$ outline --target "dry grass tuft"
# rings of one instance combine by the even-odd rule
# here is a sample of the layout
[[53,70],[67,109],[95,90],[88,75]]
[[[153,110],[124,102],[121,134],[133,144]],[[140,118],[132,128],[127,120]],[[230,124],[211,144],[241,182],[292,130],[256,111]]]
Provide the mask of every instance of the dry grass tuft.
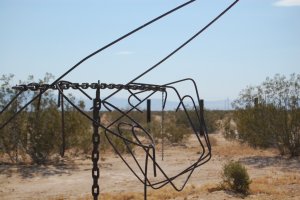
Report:
[[265,156],[278,155],[278,153],[273,150],[268,149],[268,150],[257,149],[253,148],[246,144],[242,144],[236,141],[226,141],[227,144],[225,145],[219,145],[212,149],[213,150],[213,154],[215,155],[227,157],[228,156],[234,157],[235,156],[239,157],[240,156],[247,156],[258,155]]
[[[219,191],[218,186],[211,184],[206,184],[208,185],[204,185],[201,187],[197,187],[194,185],[190,185],[186,187],[183,191],[179,192],[178,192],[171,187],[167,187],[157,190],[152,190],[148,192],[147,199],[150,200],[163,200],[184,199],[182,200],[187,199],[188,196],[195,196],[195,197],[206,192],[210,192]],[[138,200],[143,199],[143,193],[135,192],[127,192],[125,193],[101,193],[100,195],[100,199],[111,200]],[[72,199],[64,196],[59,196],[61,197],[53,198],[50,200],[65,200]],[[82,198],[78,198],[78,200],[92,200],[92,195],[88,195]]]
[[300,194],[300,175],[295,173],[290,173],[282,175],[266,176],[252,179],[252,183],[250,187],[251,193],[255,194],[259,194],[262,193],[274,196],[299,196]]

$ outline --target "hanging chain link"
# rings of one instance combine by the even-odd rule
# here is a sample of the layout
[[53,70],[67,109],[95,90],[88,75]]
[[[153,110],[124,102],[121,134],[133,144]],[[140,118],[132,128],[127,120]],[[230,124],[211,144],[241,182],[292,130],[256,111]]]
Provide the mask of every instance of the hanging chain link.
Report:
[[[62,81],[58,83],[60,88],[66,90],[71,88],[74,89],[87,89],[91,88],[92,89],[96,89],[101,88],[99,89],[104,89],[133,90],[155,91],[165,91],[167,87],[163,86],[150,84],[126,84],[128,85],[121,84],[117,84],[109,83],[111,84],[101,83],[90,83],[92,84],[86,83],[80,83],[82,84],[77,83],[73,83]],[[56,90],[58,86],[55,83],[54,85],[46,84],[31,83],[27,85],[23,84],[12,87],[14,89],[22,91],[31,90],[31,91],[44,90],[51,89]]]
[[93,144],[92,159],[93,164],[92,173],[93,182],[92,189],[92,194],[94,198],[94,200],[97,200],[98,198],[100,188],[98,184],[99,174],[100,173],[98,165],[99,155],[99,145],[100,141],[99,128],[100,118],[99,113],[101,106],[100,92],[100,88],[97,88],[96,93],[96,97],[93,101],[93,120],[96,122],[93,122],[93,131],[92,140]]

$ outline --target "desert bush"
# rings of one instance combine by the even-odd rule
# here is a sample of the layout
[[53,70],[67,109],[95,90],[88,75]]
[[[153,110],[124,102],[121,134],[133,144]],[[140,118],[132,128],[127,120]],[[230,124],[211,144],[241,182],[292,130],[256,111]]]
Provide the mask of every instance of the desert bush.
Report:
[[164,137],[171,143],[181,143],[185,139],[187,135],[191,133],[191,126],[186,118],[184,111],[176,111],[178,112],[172,111],[168,111],[166,115],[166,119],[164,123]]
[[41,164],[47,162],[49,157],[53,152],[58,151],[59,153],[59,136],[60,130],[59,113],[55,107],[51,107],[34,113],[29,113],[27,124],[28,124],[26,131],[28,135],[26,149],[27,153],[32,159],[34,163]]
[[166,127],[165,130],[166,134],[165,135],[169,142],[174,143],[178,143],[182,142],[187,134],[188,130],[187,131],[185,127],[172,123],[173,124],[169,123]]
[[[11,158],[12,162],[17,162],[19,155],[27,155],[31,158],[33,162],[39,164],[47,162],[51,154],[59,152],[61,148],[61,112],[57,105],[57,100],[51,91],[46,91],[42,96],[34,101],[22,112],[3,128],[0,131],[0,151],[6,153]],[[66,148],[83,148],[87,146],[87,141],[91,139],[89,138],[90,124],[85,118],[72,108],[65,102],[66,109],[65,116],[65,130],[67,142]],[[39,94],[40,91],[28,91],[23,92],[0,116],[0,119],[3,123],[16,113],[25,103],[33,97]],[[4,74],[0,79],[0,105],[1,111],[6,106],[9,101],[16,95],[16,91],[11,89],[12,85],[13,75],[5,76]],[[39,80],[38,83],[48,83],[54,78],[51,74],[47,73],[44,78]],[[29,76],[27,82],[18,82],[21,84],[26,84],[34,82],[33,76]],[[81,107],[85,106],[80,102]]]
[[[22,145],[24,141],[24,136],[26,135],[24,131],[25,119],[25,114],[21,113],[19,116],[14,119],[12,123],[8,124],[7,126],[0,130],[0,152],[7,154],[12,162],[18,162],[20,153],[22,156]],[[7,104],[17,93],[17,92],[11,89],[12,84],[10,83],[13,79],[14,75],[10,74],[11,75],[3,75],[0,79],[0,110],[2,111]],[[25,98],[23,94],[18,96],[20,97],[8,107],[5,112],[1,113],[0,116],[1,125],[8,120],[11,116],[15,114],[20,107]]]
[[230,161],[223,166],[222,177],[222,185],[225,189],[229,189],[234,191],[238,193],[247,194],[248,194],[249,190],[249,186],[251,183],[248,173],[245,167],[240,163],[236,161]]
[[[75,108],[68,104],[66,104],[65,107],[65,131],[66,149],[70,149],[81,150],[86,153],[91,150],[92,127],[92,123],[84,116],[75,109]],[[79,101],[77,106],[82,110],[86,109],[85,108],[85,105],[83,101]],[[70,94],[69,93],[68,97],[75,105],[76,103],[75,97]]]
[[[121,127],[120,131],[115,127],[113,127],[109,129],[116,134],[116,135],[113,134],[109,132],[101,131],[100,140],[100,145],[102,145],[104,146],[100,149],[103,151],[108,150],[106,149],[112,148],[116,151],[121,154],[126,153],[134,153],[134,149],[135,145],[128,141],[138,142],[134,139],[133,133],[125,127],[123,130]],[[117,136],[118,135],[122,136],[123,138]],[[128,140],[122,139],[124,138],[125,138]]]
[[284,76],[277,75],[272,79],[268,78],[260,86],[254,87],[249,87],[242,91],[239,98],[233,103],[236,109],[235,116],[240,141],[246,142],[255,147],[277,147],[281,154],[288,154],[292,156],[296,156],[300,154],[300,75],[292,74],[289,80]]
[[[58,153],[60,148],[58,144],[61,124],[60,121],[60,114],[57,108],[56,104],[56,100],[51,92],[48,91],[34,101],[30,105],[27,109],[25,121],[26,121],[25,132],[27,133],[25,146],[26,152],[31,158],[34,163],[41,164],[47,162],[49,157],[53,152],[58,151]],[[54,78],[51,74],[46,74],[45,79],[37,81],[40,83],[49,83],[50,80]],[[39,91],[27,91],[26,94],[29,99],[39,94]],[[30,82],[34,82],[32,75],[29,79]]]
[[[205,109],[204,112],[204,118],[206,129],[209,132],[207,133],[212,133],[216,132],[219,128],[218,124],[217,123],[218,120],[222,120],[226,115],[228,112],[229,111],[213,110],[209,110]],[[191,127],[191,125],[187,118],[186,113],[185,115],[184,111],[178,111],[176,114],[176,123],[184,125],[186,127]],[[197,115],[195,111],[190,109],[188,110],[187,111],[187,115],[188,114],[194,126],[195,130],[199,132],[200,130],[200,123]]]

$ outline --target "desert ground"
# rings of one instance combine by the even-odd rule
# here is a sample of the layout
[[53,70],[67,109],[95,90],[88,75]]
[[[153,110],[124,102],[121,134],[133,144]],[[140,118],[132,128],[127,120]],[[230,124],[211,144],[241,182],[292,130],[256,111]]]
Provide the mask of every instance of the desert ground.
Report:
[[[280,156],[275,149],[254,149],[246,145],[240,144],[234,141],[226,141],[221,133],[210,134],[212,146],[212,157],[210,161],[196,169],[192,175],[186,187],[180,192],[175,191],[172,187],[166,186],[159,190],[148,189],[148,199],[193,200],[240,199],[285,199],[296,200],[300,199],[300,158],[291,158]],[[88,155],[75,156],[70,154],[63,158],[59,158],[55,162],[45,165],[33,165],[27,164],[15,165],[2,162],[0,165],[0,199],[10,200],[11,199],[44,199],[48,200],[71,199],[92,199],[91,192],[92,179],[91,172],[92,163]],[[132,200],[137,199],[143,199],[143,185],[132,173],[117,155],[112,152],[108,152],[101,153],[100,166],[100,199]],[[161,156],[157,156],[161,165],[168,174],[173,175],[193,162],[199,155],[197,148],[197,144],[195,138],[188,138],[183,145],[166,145],[164,153],[164,161],[161,161]],[[229,160],[240,161],[247,169],[252,182],[250,186],[250,194],[246,197],[227,190],[220,189],[222,167]],[[135,151],[139,159],[144,159],[140,152]],[[184,177],[176,181],[179,186]],[[162,153],[158,143],[158,149],[157,154]]]

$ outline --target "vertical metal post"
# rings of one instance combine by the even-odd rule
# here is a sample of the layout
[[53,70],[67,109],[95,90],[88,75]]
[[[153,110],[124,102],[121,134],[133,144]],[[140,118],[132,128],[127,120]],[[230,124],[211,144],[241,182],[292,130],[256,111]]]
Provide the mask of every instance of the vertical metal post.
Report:
[[[18,162],[18,151],[19,143],[20,133],[17,127],[19,127],[20,126],[18,121],[17,120],[15,125],[14,123],[13,130],[14,128],[13,134],[14,132],[15,149],[15,160],[17,164]],[[14,111],[12,112],[16,113],[18,108],[18,99],[16,99],[15,105],[14,107]]]
[[100,171],[98,166],[99,154],[99,145],[100,141],[99,128],[100,118],[99,113],[101,106],[100,92],[100,88],[98,87],[96,90],[96,97],[93,101],[93,121],[94,119],[93,126],[93,133],[92,140],[93,144],[92,159],[93,164],[92,173],[93,181],[92,190],[92,194],[94,198],[94,200],[98,200],[98,196],[100,191],[100,188],[98,184],[99,175]]
[[151,99],[147,99],[147,124],[149,133],[150,133],[153,140],[153,163],[154,177],[156,177],[156,166],[155,161],[156,163],[155,148],[155,143],[154,134],[151,134]]
[[151,121],[151,99],[147,99],[147,123],[149,124]]
[[147,131],[151,133],[151,99],[147,99]]
[[200,103],[199,107],[200,105],[200,135],[203,136],[204,134],[204,101],[202,98],[199,103]]
[[258,98],[256,98],[258,97],[254,98],[254,106],[257,107],[258,105]]
[[[64,105],[64,98],[62,93],[61,95],[59,95],[61,99],[60,98],[61,114],[61,124],[62,122],[61,131],[62,143],[61,150],[60,155],[61,153],[61,157],[64,157],[65,147],[65,129],[64,124],[65,126],[65,120]],[[61,92],[63,93],[63,88],[61,88]]]
[[161,157],[162,155],[162,162],[164,159],[164,92],[162,92],[162,103],[161,118],[161,134],[162,148],[162,152],[160,153],[162,153]]

